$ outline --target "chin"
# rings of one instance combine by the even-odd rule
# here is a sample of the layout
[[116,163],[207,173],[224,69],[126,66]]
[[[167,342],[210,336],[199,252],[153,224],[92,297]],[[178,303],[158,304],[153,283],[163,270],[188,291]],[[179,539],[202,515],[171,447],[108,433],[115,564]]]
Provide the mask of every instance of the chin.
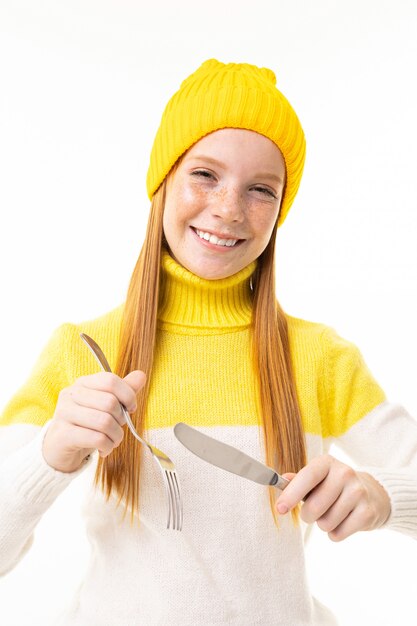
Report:
[[207,266],[201,267],[192,263],[182,262],[180,259],[178,262],[189,271],[195,275],[203,279],[208,280],[214,280],[226,277],[228,274],[220,269],[216,269],[210,270]]

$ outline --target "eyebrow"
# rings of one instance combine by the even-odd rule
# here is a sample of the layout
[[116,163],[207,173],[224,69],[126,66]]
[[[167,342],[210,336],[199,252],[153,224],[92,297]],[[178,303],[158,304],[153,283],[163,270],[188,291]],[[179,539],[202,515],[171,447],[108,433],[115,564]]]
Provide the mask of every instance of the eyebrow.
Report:
[[[205,155],[196,155],[191,157],[191,159],[202,160],[213,164],[219,166],[224,169],[228,166],[216,159]],[[258,178],[269,179],[279,183],[283,184],[282,178],[275,174],[271,173],[259,173],[254,176],[254,178]]]

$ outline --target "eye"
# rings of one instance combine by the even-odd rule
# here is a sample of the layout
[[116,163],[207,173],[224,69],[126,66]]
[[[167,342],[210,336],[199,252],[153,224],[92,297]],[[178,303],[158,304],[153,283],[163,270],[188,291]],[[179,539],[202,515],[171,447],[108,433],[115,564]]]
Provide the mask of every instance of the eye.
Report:
[[275,199],[277,199],[277,197],[270,189],[258,186],[252,188],[254,189],[254,190],[270,196],[271,197]]
[[191,175],[196,176],[201,176],[205,178],[213,178],[213,176],[209,171],[205,170],[198,170],[191,172]]

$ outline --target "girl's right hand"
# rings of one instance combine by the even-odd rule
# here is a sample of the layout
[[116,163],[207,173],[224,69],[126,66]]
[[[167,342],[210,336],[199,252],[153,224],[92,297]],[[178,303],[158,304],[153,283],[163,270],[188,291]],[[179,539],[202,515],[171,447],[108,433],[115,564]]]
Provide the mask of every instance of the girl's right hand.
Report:
[[79,469],[84,459],[97,448],[101,457],[109,455],[122,441],[124,434],[122,427],[126,422],[119,404],[120,401],[131,414],[136,408],[136,395],[145,384],[146,376],[142,371],[134,370],[123,379],[113,373],[103,372],[78,378],[73,385],[65,388],[60,392],[54,415],[43,442],[43,455],[46,462],[55,469],[64,472],[72,472]]

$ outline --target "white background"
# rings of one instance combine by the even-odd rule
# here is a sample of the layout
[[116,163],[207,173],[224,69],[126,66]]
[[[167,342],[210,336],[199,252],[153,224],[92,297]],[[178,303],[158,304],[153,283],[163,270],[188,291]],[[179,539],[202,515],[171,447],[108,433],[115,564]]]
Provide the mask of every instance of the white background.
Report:
[[[391,400],[399,402],[417,417],[416,372],[417,265],[415,240],[417,223],[416,144],[417,3],[413,0],[353,0],[336,2],[323,0],[192,1],[54,0],[2,0],[0,7],[0,203],[1,209],[0,258],[2,299],[0,333],[1,356],[0,403],[2,407],[25,379],[53,329],[64,322],[78,322],[101,315],[124,300],[129,279],[142,243],[149,205],[144,186],[150,150],[164,105],[183,79],[208,58],[263,65],[275,70],[279,86],[295,107],[307,134],[308,154],[301,190],[278,237],[278,298],[288,313],[330,325],[361,348],[367,363]],[[337,545],[317,528],[306,551],[312,591],[338,614],[342,626],[409,626],[417,624],[416,541],[389,531],[360,533]],[[75,481],[38,525],[35,546],[14,571],[0,581],[0,623],[4,626],[39,626],[47,623],[71,596],[86,567],[88,547],[79,513],[80,493]]]

